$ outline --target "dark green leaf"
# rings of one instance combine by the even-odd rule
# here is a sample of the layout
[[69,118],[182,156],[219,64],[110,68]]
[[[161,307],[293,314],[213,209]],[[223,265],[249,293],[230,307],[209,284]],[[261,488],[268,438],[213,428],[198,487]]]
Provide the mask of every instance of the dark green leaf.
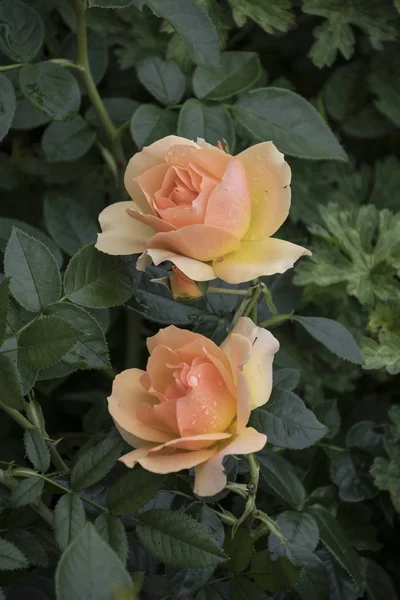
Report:
[[53,121],[46,129],[42,137],[42,149],[47,160],[49,163],[58,162],[72,161],[81,157],[88,152],[95,141],[95,133],[78,114],[73,119],[63,122]]
[[62,319],[54,316],[48,316],[34,322],[22,332],[18,340],[18,352],[22,353],[33,368],[40,369],[48,367],[58,362],[75,344],[79,338],[80,332]]
[[21,384],[18,372],[16,366],[12,361],[10,357],[4,353],[0,353],[0,388],[2,391],[1,398],[2,402],[11,408],[17,409],[23,409],[24,405]]
[[232,585],[232,600],[268,600],[266,593],[253,582],[249,580],[245,579],[235,578]]
[[84,246],[92,244],[96,241],[98,230],[97,224],[82,204],[71,198],[71,196],[61,192],[50,191],[45,194],[44,203],[44,214],[46,227],[49,232],[66,253],[71,256],[77,252]]
[[132,580],[117,555],[99,535],[93,526],[88,523],[83,530],[72,542],[64,552],[58,565],[56,573],[56,591],[58,600],[84,599],[111,600],[118,591],[131,589]]
[[310,551],[302,548],[298,555],[301,560],[302,568],[300,576],[295,588],[297,593],[302,600],[330,600],[330,583],[328,570],[321,559]]
[[[119,127],[130,121],[133,114],[138,107],[140,103],[130,98],[120,97],[102,98],[102,100],[107,112],[116,128]],[[85,113],[85,119],[91,126],[100,130],[103,130],[103,125],[96,111],[92,105]]]
[[0,539],[0,570],[14,570],[28,567],[28,562],[26,558],[18,548],[17,548],[10,542],[1,538]]
[[85,510],[82,501],[79,496],[73,493],[65,493],[59,500],[54,510],[54,520],[55,538],[61,550],[65,550],[69,545],[82,531],[86,523]]
[[356,600],[359,596],[355,584],[351,578],[326,548],[322,548],[316,552],[318,556],[323,562],[328,571],[330,578],[330,589],[331,593],[330,600]]
[[2,343],[3,343],[6,331],[7,319],[7,315],[9,304],[9,283],[5,278],[0,284],[0,347]]
[[374,561],[367,558],[362,558],[362,567],[366,594],[369,600],[397,600],[398,598],[395,587],[388,573],[379,565]]
[[13,227],[20,229],[32,237],[42,242],[49,249],[56,259],[59,266],[62,265],[63,260],[61,252],[57,244],[53,240],[40,230],[33,226],[16,219],[0,218],[0,251],[4,252],[8,241],[11,235]]
[[185,91],[185,79],[184,75],[176,63],[172,61],[164,61],[157,57],[149,57],[141,60],[137,65],[137,71],[138,77],[143,86],[162,104],[167,105],[173,105],[179,103]]
[[73,256],[66,270],[64,278],[64,285],[65,293],[72,302],[91,308],[106,308],[122,304],[128,300],[133,292],[133,286],[129,269],[121,257],[107,255],[98,251],[92,246],[86,246]]
[[285,539],[284,545],[279,537],[271,533],[268,539],[268,547],[274,559],[280,556],[284,556],[293,562],[297,563],[301,562],[301,555],[300,550],[306,550],[312,553],[317,546],[319,539],[319,535],[318,526],[314,518],[310,514],[291,511],[285,511],[279,515],[275,521],[279,527]]
[[113,513],[121,516],[138,511],[154,497],[162,487],[165,479],[163,476],[151,473],[139,467],[136,468],[128,472],[109,489],[107,496],[107,504]]
[[[90,28],[87,31],[88,55],[90,70],[95,83],[98,84],[102,79],[107,69],[108,63],[108,47],[106,41],[105,36],[100,33]],[[78,48],[77,37],[72,32],[64,39],[59,51],[60,55],[61,56],[76,62],[78,58]],[[86,87],[80,81],[81,93],[86,93]]]
[[125,8],[133,4],[133,0],[88,0],[88,7],[113,8]]
[[219,142],[223,143],[225,139],[229,146],[229,150],[233,152],[235,145],[235,133],[231,117],[229,111],[223,106],[209,105],[192,98],[185,102],[180,111],[179,116],[177,130],[178,135],[195,140],[202,138],[211,144],[215,145]]
[[327,125],[312,105],[303,98],[290,90],[270,87],[253,90],[242,95],[232,108],[234,117],[238,122],[251,135],[255,142],[273,141],[280,151],[289,155],[312,159],[327,159],[346,160],[346,154]]
[[68,70],[56,64],[49,62],[41,62],[25,65],[20,72],[20,86],[23,93],[28,100],[37,108],[53,119],[61,120],[71,116],[79,110],[80,102],[80,91],[76,80]]
[[277,446],[294,449],[302,449],[312,445],[326,434],[326,430],[325,426],[319,423],[312,411],[308,410],[303,401],[294,393],[275,388],[269,401],[263,408],[259,408],[254,411],[251,416],[251,424],[259,431],[265,433],[268,437],[269,442]]
[[10,291],[18,302],[29,311],[38,312],[50,303],[55,302],[59,299],[61,290],[61,276],[55,258],[43,244],[17,228],[13,230],[5,251],[4,262],[5,275],[10,279]]
[[219,593],[210,586],[207,586],[203,588],[195,595],[195,600],[222,600],[222,599]]
[[43,25],[41,17],[34,9],[24,2],[17,0],[3,0],[0,4],[0,50],[15,62],[28,62],[35,58],[43,42]]
[[77,491],[89,487],[105,477],[115,464],[122,451],[124,444],[119,436],[111,435],[85,451],[78,459],[71,472],[71,485],[73,489]]
[[179,0],[145,0],[145,3],[159,16],[167,20],[181,37],[185,43],[190,53],[197,64],[213,68],[217,68],[220,66],[218,46],[218,36],[212,21],[205,10],[194,0],[185,0],[184,4]]
[[44,482],[41,478],[33,476],[22,480],[12,491],[11,496],[11,502],[14,507],[21,507],[34,502],[40,497],[44,487]]
[[142,545],[157,558],[170,565],[191,568],[203,568],[226,560],[226,556],[214,540],[197,521],[186,515],[162,509],[157,509],[140,514],[140,523],[137,527],[137,534]]
[[249,529],[242,527],[238,529],[233,538],[230,536],[225,537],[224,550],[230,559],[227,562],[224,566],[231,572],[238,573],[245,571],[250,563],[253,553],[253,546],[254,542]]
[[346,502],[359,502],[363,500],[370,499],[377,495],[377,491],[372,482],[369,472],[370,463],[365,461],[362,456],[357,459],[357,455],[353,454],[346,450],[339,452],[340,451],[325,449],[330,459],[330,472],[332,481],[339,487],[339,497]]
[[99,534],[109,545],[119,557],[124,564],[126,563],[128,552],[128,545],[126,533],[123,525],[118,517],[107,513],[101,513],[96,519],[94,524],[96,529]]
[[375,421],[361,421],[354,424],[349,430],[346,435],[346,446],[351,447],[360,448],[372,452],[376,451],[381,447],[384,433],[382,428],[378,426]]
[[322,424],[327,427],[328,431],[325,435],[330,438],[335,437],[338,433],[340,429],[341,423],[341,418],[336,399],[319,402],[312,408],[318,420]]
[[176,133],[177,125],[177,115],[173,110],[164,109],[152,104],[142,104],[133,114],[130,125],[130,131],[133,139],[139,149],[149,145],[163,137]]
[[270,592],[277,592],[287,588],[292,587],[298,578],[299,574],[299,567],[293,564],[285,558],[281,557],[276,560],[272,560],[271,556],[267,550],[256,553],[251,564],[251,574],[257,584],[264,589]]
[[35,469],[43,473],[46,473],[50,466],[50,452],[46,442],[41,433],[35,429],[25,430],[24,437],[24,443],[27,456],[33,465]]
[[363,360],[362,356],[353,335],[340,323],[331,319],[316,317],[306,317],[294,316],[293,319],[304,327],[314,338],[325,346],[336,355],[351,362],[358,364],[362,364]]
[[[0,142],[5,137],[10,127],[13,120],[16,108],[16,100],[14,88],[12,84],[8,78],[2,74],[0,74],[0,104],[1,108],[0,117]],[[0,6],[0,15],[1,13],[1,4]],[[1,34],[1,28],[0,30],[0,36]]]
[[[287,503],[294,509],[299,510],[303,508],[306,497],[306,493],[302,483],[299,478],[293,466],[282,457],[268,449],[265,449],[257,454],[257,460],[260,462],[261,474],[270,489]],[[260,485],[264,488],[262,480]]]
[[106,369],[111,368],[107,344],[104,334],[98,323],[87,311],[80,307],[69,303],[59,303],[51,306],[46,310],[47,314],[53,315],[69,323],[73,328],[77,330],[79,335],[78,340],[74,345],[62,358],[63,363],[77,369]]
[[332,554],[351,576],[358,586],[362,587],[362,578],[360,561],[358,556],[349,543],[336,519],[327,509],[319,505],[308,508],[309,513],[316,519],[319,529],[321,542],[325,545]]
[[208,67],[198,66],[195,71],[193,77],[193,88],[195,95],[199,98],[204,98],[212,100],[223,100],[231,97],[244,91],[250,87],[260,78],[261,72],[261,64],[258,54],[254,52],[248,52],[233,51],[221,53],[221,69],[217,71],[210,71]]
[[360,61],[355,61],[335,69],[327,81],[324,88],[324,99],[326,107],[330,115],[337,121],[342,121],[349,117],[356,112],[357,106],[365,93],[365,65]]
[[293,391],[298,385],[300,381],[301,373],[299,369],[289,368],[283,368],[274,371],[273,376],[273,386],[278,387],[282,390],[289,391]]

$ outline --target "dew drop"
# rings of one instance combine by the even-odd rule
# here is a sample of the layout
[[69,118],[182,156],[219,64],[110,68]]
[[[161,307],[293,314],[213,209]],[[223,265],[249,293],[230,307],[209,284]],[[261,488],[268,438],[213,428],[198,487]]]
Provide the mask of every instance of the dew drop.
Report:
[[[214,400],[212,402],[213,407],[216,407],[217,406],[217,402],[218,401]],[[220,388],[221,386],[221,384],[217,384],[219,385]]]
[[189,385],[192,387],[196,387],[198,384],[198,378],[194,375],[189,375],[188,380]]
[[197,421],[196,420],[195,418],[193,421],[192,419],[191,425],[195,425]]
[[204,412],[205,415],[209,415],[210,412],[209,409],[205,409]]

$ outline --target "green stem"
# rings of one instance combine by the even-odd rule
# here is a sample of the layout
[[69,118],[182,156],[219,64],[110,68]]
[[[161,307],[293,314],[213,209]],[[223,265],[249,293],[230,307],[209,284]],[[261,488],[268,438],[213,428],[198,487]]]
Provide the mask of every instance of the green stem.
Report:
[[215,294],[233,295],[240,296],[249,296],[252,292],[248,290],[234,289],[229,289],[218,287],[213,287],[209,286],[206,293]]
[[262,292],[262,287],[258,285],[258,281],[254,279],[253,283],[255,287],[253,287],[253,293],[250,301],[246,307],[245,311],[243,316],[250,316],[255,324],[257,324],[257,306],[259,298]]
[[21,469],[16,469],[12,472],[17,476],[26,477],[31,477],[35,476],[42,479],[61,490],[65,493],[75,493],[84,501],[94,506],[100,510],[104,512],[108,512],[107,508],[93,501],[82,494],[75,492],[72,490],[46,476],[31,469],[19,468]]
[[[50,509],[40,500],[34,500],[36,501],[30,504],[31,508],[44,520],[52,527],[53,525],[53,515]],[[0,469],[0,483],[7,487],[11,491],[18,486],[18,482],[12,476],[7,474],[5,471]]]
[[250,479],[250,483],[256,488],[253,492],[253,494],[255,494],[258,486],[259,476],[259,466],[253,454],[246,455],[246,457],[249,465]]
[[315,445],[316,446],[320,447],[325,448],[332,451],[342,452],[346,451],[346,448],[344,448],[334,445],[328,444],[321,442],[316,442]]
[[293,316],[293,313],[291,313],[287,314],[277,315],[265,320],[258,325],[261,327],[268,327],[288,320],[292,320]]
[[16,64],[1,66],[0,67],[0,72],[8,71],[11,70],[25,66],[26,63],[16,63]]
[[47,440],[47,443],[50,451],[51,459],[52,462],[54,466],[57,470],[65,472],[69,471],[69,467],[68,466],[64,461],[53,443]]
[[86,17],[86,0],[75,0],[76,10],[76,18],[77,40],[78,51],[77,66],[80,68],[83,81],[85,85],[88,96],[101,121],[105,131],[111,142],[113,147],[113,151],[118,166],[122,169],[126,166],[126,159],[121,142],[117,134],[117,130],[110,119],[92,76],[89,63],[88,54],[87,38]]
[[82,67],[69,59],[58,58],[56,59],[51,59],[47,62],[53,62],[51,63],[57,64],[63,67],[76,69],[82,72]]
[[35,426],[29,421],[19,411],[8,406],[1,401],[0,402],[0,409],[4,411],[7,414],[17,423],[24,429],[35,429]]

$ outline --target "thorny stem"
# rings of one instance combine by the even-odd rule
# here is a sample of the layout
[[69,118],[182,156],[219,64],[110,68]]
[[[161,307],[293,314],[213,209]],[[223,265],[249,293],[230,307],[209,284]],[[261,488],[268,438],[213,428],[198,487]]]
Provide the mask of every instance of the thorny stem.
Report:
[[108,512],[107,508],[99,504],[88,498],[82,494],[73,491],[61,484],[48,477],[47,476],[30,469],[19,468],[14,470],[13,472],[16,476],[27,477],[32,477],[36,476],[42,479],[66,493],[75,493],[84,501],[96,507],[104,512]]
[[[53,525],[53,515],[50,509],[40,500],[34,500],[36,501],[30,504],[31,508],[44,520],[52,527]],[[15,478],[5,472],[4,470],[0,469],[0,483],[6,487],[11,491],[15,489],[19,485],[15,479]]]
[[89,63],[87,41],[86,14],[86,0],[75,0],[76,10],[76,20],[77,36],[78,54],[77,65],[80,69],[83,81],[85,85],[88,96],[97,113],[107,135],[111,142],[118,167],[122,170],[126,164],[126,159],[118,131],[110,119],[92,76]]
[[31,429],[35,429],[35,426],[25,417],[19,411],[8,406],[1,401],[0,402],[0,409],[4,411],[8,415],[25,430]]

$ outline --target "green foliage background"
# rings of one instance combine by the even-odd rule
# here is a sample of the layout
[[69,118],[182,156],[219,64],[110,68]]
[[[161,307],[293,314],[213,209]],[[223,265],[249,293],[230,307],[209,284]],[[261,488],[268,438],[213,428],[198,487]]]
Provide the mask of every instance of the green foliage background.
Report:
[[[0,291],[0,598],[40,600],[102,599],[291,600],[396,600],[399,587],[400,413],[397,402],[400,365],[400,70],[400,0],[87,0],[0,0],[0,182],[1,194],[0,247],[3,263]],[[126,449],[108,415],[106,397],[116,372],[146,363],[145,338],[169,323],[192,328],[219,343],[226,335],[241,298],[214,294],[196,302],[175,302],[166,288],[150,280],[167,276],[167,269],[151,267],[144,274],[135,270],[135,258],[117,258],[98,253],[93,247],[98,229],[97,216],[105,205],[125,198],[122,180],[127,158],[153,141],[173,133],[214,143],[224,139],[233,154],[259,141],[273,140],[292,166],[292,211],[279,236],[312,248],[312,257],[301,260],[292,273],[262,279],[271,294],[259,295],[258,322],[271,328],[282,344],[275,361],[274,390],[268,405],[252,413],[252,425],[268,434],[269,444],[256,456],[261,470],[256,506],[271,518],[257,525],[249,519],[230,535],[245,506],[239,488],[251,476],[246,461],[231,457],[225,465],[232,488],[205,502],[193,496],[191,472],[159,477],[138,468],[129,472],[116,460]]]

